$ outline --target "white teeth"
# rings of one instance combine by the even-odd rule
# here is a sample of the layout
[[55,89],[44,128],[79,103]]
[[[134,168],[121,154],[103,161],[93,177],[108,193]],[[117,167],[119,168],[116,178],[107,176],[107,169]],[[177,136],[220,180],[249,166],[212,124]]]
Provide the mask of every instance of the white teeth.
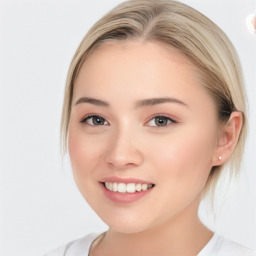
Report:
[[118,187],[117,183],[113,183],[113,191],[116,192],[118,191]]
[[136,191],[135,184],[136,183],[129,183],[131,184],[127,184],[126,187],[126,191],[129,193],[134,193]]
[[136,189],[139,193],[141,190],[141,184],[136,184]]
[[[119,183],[117,189],[117,191],[121,193],[125,193],[126,191],[126,185],[123,183]],[[109,190],[111,190],[110,188]]]
[[127,184],[123,183],[117,183],[105,182],[105,186],[108,190],[121,193],[133,193],[142,191],[146,191],[148,188],[152,188],[153,186],[153,184],[139,184],[131,183]]
[[141,189],[144,191],[148,190],[147,189],[147,184],[142,184]]

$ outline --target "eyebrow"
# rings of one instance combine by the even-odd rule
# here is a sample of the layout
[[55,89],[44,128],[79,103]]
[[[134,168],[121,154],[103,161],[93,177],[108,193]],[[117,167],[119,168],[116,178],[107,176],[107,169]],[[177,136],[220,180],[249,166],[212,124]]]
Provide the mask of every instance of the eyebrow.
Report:
[[99,106],[108,107],[110,106],[110,104],[102,100],[97,99],[93,98],[86,97],[82,97],[78,99],[75,103],[75,105],[82,103],[88,103]]
[[165,103],[174,103],[182,105],[188,107],[188,105],[184,102],[176,98],[164,97],[162,98],[153,98],[140,100],[136,102],[136,108],[141,108],[145,107],[152,106]]
[[[164,97],[161,98],[152,98],[140,100],[137,101],[135,105],[135,109],[140,108],[151,106],[152,106],[165,103],[174,103],[187,107],[189,106],[184,102],[176,98]],[[83,103],[87,103],[92,104],[97,106],[108,107],[111,105],[108,102],[98,99],[87,97],[80,97],[75,103],[75,105]]]

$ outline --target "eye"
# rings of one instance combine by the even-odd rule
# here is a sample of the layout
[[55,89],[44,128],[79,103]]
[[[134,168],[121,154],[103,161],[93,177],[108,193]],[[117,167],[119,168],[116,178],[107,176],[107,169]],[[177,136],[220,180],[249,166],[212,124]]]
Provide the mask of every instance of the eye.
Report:
[[164,116],[156,116],[154,117],[148,122],[148,126],[154,126],[156,127],[167,126],[171,123],[175,123],[177,122],[172,119],[168,117]]
[[83,123],[93,126],[99,126],[108,125],[109,123],[103,118],[99,116],[95,115],[91,115],[86,117],[80,122]]

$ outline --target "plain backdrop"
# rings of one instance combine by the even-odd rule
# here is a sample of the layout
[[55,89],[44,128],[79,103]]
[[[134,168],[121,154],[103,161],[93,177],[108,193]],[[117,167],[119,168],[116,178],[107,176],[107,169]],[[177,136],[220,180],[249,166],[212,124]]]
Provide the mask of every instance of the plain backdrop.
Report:
[[[42,255],[46,252],[69,241],[85,235],[90,232],[102,232],[107,228],[88,206],[77,190],[72,178],[68,157],[61,161],[59,146],[59,127],[65,79],[69,64],[76,48],[91,25],[121,0],[92,1],[84,0],[1,0],[0,5],[0,193],[0,255],[11,256],[27,256]],[[241,176],[226,189],[224,185],[220,187],[217,194],[218,204],[215,215],[210,214],[206,207],[201,207],[200,215],[207,226],[231,239],[251,247],[256,246],[256,159],[255,155],[256,149],[256,34],[249,31],[246,20],[248,16],[256,11],[256,0],[183,0],[205,14],[218,24],[228,35],[236,47],[242,62],[248,96],[250,129]]]

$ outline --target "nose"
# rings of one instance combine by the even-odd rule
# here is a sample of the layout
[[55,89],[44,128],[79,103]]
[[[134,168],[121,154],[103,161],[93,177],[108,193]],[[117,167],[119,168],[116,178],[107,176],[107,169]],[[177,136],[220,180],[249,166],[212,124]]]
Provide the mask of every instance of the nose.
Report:
[[117,169],[122,169],[126,168],[139,166],[143,163],[144,159],[144,157],[141,148],[139,147],[140,143],[136,138],[136,136],[132,135],[132,134],[126,131],[119,131],[112,135],[106,154],[106,162],[113,167]]

